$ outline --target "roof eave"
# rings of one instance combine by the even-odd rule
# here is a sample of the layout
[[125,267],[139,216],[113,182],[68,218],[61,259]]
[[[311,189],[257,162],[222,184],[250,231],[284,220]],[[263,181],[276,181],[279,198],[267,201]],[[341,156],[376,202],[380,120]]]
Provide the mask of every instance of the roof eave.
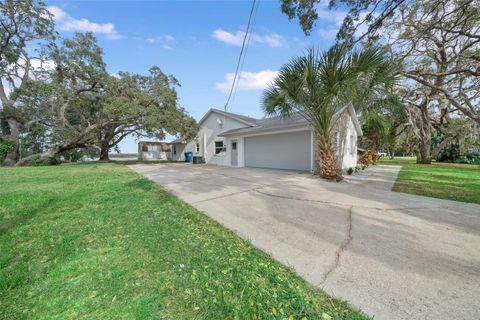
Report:
[[252,127],[257,125],[257,124],[245,120],[234,116],[234,115],[222,111],[214,108],[211,108],[202,118],[199,122],[198,124],[200,125],[207,119],[210,114],[214,112],[230,118],[248,125]]
[[287,131],[287,130],[304,128],[308,130],[310,130],[311,129],[307,123],[303,123],[301,124],[297,124],[279,127],[261,128],[251,128],[253,129],[249,131],[231,132],[232,133],[226,132],[222,133],[217,136],[223,137],[236,136],[246,136],[252,134],[260,133],[277,132]]

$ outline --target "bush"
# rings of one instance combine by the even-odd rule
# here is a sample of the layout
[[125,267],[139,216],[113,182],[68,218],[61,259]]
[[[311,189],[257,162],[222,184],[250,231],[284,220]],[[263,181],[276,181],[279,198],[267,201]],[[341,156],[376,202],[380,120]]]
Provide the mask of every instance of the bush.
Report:
[[73,149],[66,151],[63,152],[58,155],[62,161],[67,162],[76,162],[83,161],[84,157],[93,158],[99,157],[99,153],[98,149],[94,148],[79,148],[77,149]]
[[366,165],[375,164],[378,159],[379,159],[379,155],[377,151],[369,150],[368,151],[362,154],[359,158],[359,162],[362,164]]
[[348,175],[352,175],[354,171],[355,170],[351,167],[347,169],[347,173]]
[[452,144],[440,152],[436,157],[436,161],[441,162],[463,163],[468,164],[480,164],[480,152],[478,151],[471,150],[466,153],[462,154],[460,152],[460,146]]
[[7,154],[15,148],[15,141],[6,139],[0,142],[0,160],[3,160]]
[[40,155],[29,160],[26,164],[26,165],[31,166],[45,166],[58,165],[62,163],[61,160],[55,157],[41,158]]

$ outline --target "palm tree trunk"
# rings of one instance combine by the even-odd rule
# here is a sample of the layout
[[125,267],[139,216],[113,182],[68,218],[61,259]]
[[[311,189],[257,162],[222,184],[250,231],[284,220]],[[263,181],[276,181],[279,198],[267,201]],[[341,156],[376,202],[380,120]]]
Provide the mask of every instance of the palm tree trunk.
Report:
[[326,136],[318,135],[317,142],[317,161],[321,177],[329,180],[338,179],[341,177],[338,172],[337,167],[337,163],[335,154],[331,139],[331,137],[327,134]]

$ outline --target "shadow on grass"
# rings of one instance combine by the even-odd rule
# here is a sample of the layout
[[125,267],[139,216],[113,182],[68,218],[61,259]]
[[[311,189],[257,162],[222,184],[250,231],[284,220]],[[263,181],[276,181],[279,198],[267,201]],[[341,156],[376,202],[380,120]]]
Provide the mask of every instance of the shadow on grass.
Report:
[[53,199],[49,198],[43,201],[35,203],[35,205],[27,209],[19,215],[15,215],[14,217],[2,222],[2,225],[0,225],[0,235],[5,235],[12,231],[16,228],[20,226],[24,225],[30,220],[50,206],[52,203]]

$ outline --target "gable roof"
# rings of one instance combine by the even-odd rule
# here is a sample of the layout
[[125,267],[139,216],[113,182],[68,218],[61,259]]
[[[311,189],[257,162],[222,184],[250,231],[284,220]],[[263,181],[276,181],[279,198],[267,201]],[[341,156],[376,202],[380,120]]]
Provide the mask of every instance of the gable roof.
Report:
[[363,132],[361,128],[361,125],[359,121],[358,117],[352,104],[349,104],[347,107],[350,115],[358,136],[363,136]]
[[184,138],[178,138],[170,142],[170,144],[186,144],[186,142]]
[[199,126],[200,125],[207,119],[210,114],[215,113],[225,116],[238,121],[245,124],[249,126],[256,126],[257,119],[250,117],[233,113],[228,112],[213,108],[211,108],[202,118],[199,122]]
[[[255,125],[249,127],[233,129],[223,132],[218,136],[227,136],[260,132],[281,130],[286,129],[292,129],[300,127],[308,127],[309,125],[307,120],[298,113],[293,113],[290,117],[286,118],[279,116],[261,119],[251,119],[255,120]],[[358,135],[359,136],[363,135],[358,118],[352,105],[350,104],[343,107],[335,113],[333,117],[335,122],[346,110],[348,112],[351,118]]]
[[218,136],[226,136],[236,134],[244,134],[257,132],[261,132],[273,130],[278,130],[294,128],[299,127],[305,127],[309,125],[305,118],[302,117],[298,114],[292,114],[290,117],[286,118],[278,116],[270,118],[261,119],[257,120],[256,125],[251,127],[232,129],[222,133]]
[[170,144],[170,142],[158,141],[139,141],[138,144],[155,145],[159,145]]

